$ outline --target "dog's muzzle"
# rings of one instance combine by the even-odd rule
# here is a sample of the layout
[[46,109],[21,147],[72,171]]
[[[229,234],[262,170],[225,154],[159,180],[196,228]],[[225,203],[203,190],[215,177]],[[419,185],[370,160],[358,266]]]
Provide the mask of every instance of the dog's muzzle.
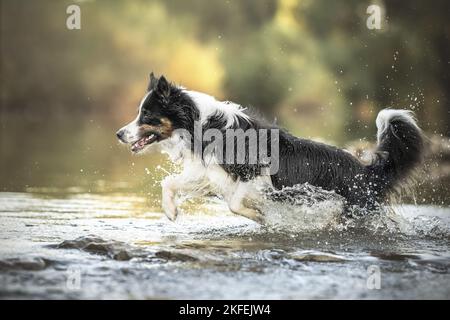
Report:
[[119,129],[116,133],[116,136],[120,142],[125,143],[127,142],[124,140],[125,132],[122,128],[120,131]]

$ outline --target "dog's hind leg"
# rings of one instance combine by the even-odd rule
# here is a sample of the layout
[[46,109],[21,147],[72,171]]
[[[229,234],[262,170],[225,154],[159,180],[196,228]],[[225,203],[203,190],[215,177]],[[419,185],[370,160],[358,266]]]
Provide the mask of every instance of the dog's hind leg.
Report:
[[228,204],[230,211],[238,215],[240,215],[252,220],[261,224],[264,223],[264,217],[258,209],[250,206],[250,201],[245,201],[248,195],[247,192],[247,183],[239,183],[234,193],[229,199]]

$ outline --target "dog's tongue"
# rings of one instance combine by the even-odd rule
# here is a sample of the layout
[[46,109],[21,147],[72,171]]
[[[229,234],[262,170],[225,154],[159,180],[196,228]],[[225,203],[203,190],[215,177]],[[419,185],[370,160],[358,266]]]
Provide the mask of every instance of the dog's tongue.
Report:
[[154,135],[150,135],[150,136],[145,137],[139,140],[132,145],[131,150],[134,152],[136,152],[144,148],[146,144],[154,138]]

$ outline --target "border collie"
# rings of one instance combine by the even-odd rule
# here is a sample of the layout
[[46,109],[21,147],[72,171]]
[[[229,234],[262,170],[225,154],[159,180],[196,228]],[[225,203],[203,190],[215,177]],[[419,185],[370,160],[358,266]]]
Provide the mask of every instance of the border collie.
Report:
[[[258,199],[258,185],[262,184],[278,190],[296,185],[307,184],[337,193],[345,199],[346,207],[374,210],[380,204],[403,182],[422,161],[424,150],[424,137],[411,111],[404,110],[384,109],[378,115],[376,120],[378,145],[371,163],[367,165],[362,163],[348,152],[333,146],[295,137],[284,130],[257,118],[248,110],[235,103],[218,101],[214,97],[177,86],[170,82],[163,76],[157,78],[151,73],[147,92],[141,101],[136,119],[115,133],[120,141],[130,146],[133,153],[140,153],[148,149],[150,145],[158,143],[169,155],[172,161],[181,163],[183,168],[180,174],[167,176],[162,182],[162,208],[169,219],[173,221],[177,216],[176,195],[181,192],[213,193],[222,197],[232,212],[262,223],[264,218],[255,204]],[[196,135],[195,123],[199,123],[203,132],[211,128],[224,136],[229,129],[254,130],[278,130],[276,140],[272,139],[274,134],[260,136],[256,144],[247,142],[245,146],[261,149],[263,141],[273,153],[273,144],[277,143],[277,170],[269,172],[267,168],[268,164],[262,161],[250,162],[247,150],[243,162],[235,163],[219,161],[217,150],[208,154],[202,152],[211,142]],[[201,145],[200,152],[196,151],[196,143]],[[223,149],[224,154],[231,151]]]

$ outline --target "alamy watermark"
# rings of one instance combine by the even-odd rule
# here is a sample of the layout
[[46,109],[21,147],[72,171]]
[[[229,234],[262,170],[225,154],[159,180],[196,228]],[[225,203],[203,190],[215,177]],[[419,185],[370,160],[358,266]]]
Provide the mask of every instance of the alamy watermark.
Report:
[[203,159],[211,159],[217,164],[242,165],[257,165],[267,174],[273,175],[277,173],[279,169],[279,129],[273,128],[268,129],[264,128],[250,128],[246,130],[239,128],[228,128],[224,130],[213,128],[203,129],[203,124],[199,121],[194,121],[194,137],[188,130],[182,129],[178,129],[173,132],[184,139],[188,149],[193,150],[195,155],[199,156]]
[[367,269],[367,279],[366,281],[367,289],[372,290],[377,290],[381,289],[381,271],[379,266],[375,265],[370,265]]
[[82,274],[80,268],[70,267],[69,267],[66,272],[66,288],[71,291],[77,291],[81,289],[81,278]]
[[66,20],[66,25],[67,29],[72,30],[80,30],[81,28],[81,10],[79,6],[74,4],[71,4],[73,5],[69,5],[66,9],[66,14],[67,12],[68,16]]
[[[366,12],[369,16],[366,21],[366,25],[369,30],[380,30],[381,28],[382,14],[382,10],[380,6],[375,4],[367,6]],[[66,21],[66,25],[67,29],[72,30],[81,30],[81,10],[80,6],[75,4],[70,4],[66,9],[66,14],[68,14]]]
[[366,25],[369,30],[373,30],[375,29],[380,30],[381,28],[381,19],[382,11],[380,6],[378,5],[369,5],[367,8],[366,13],[370,15],[369,16],[366,21]]

